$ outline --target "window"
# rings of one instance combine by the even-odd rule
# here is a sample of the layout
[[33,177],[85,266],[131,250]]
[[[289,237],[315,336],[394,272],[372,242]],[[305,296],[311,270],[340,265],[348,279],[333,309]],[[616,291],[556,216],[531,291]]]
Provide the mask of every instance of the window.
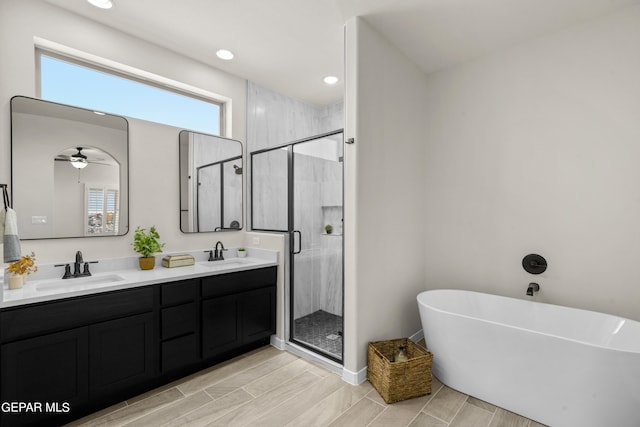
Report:
[[86,191],[86,213],[87,223],[85,231],[85,235],[89,236],[94,235],[114,235],[118,233],[119,220],[118,197],[118,189],[103,188],[92,186],[87,186]]
[[174,90],[166,89],[154,84],[106,69],[83,63],[38,49],[40,84],[40,98],[47,100],[80,107],[164,124],[214,135],[221,135],[222,113],[222,103]]

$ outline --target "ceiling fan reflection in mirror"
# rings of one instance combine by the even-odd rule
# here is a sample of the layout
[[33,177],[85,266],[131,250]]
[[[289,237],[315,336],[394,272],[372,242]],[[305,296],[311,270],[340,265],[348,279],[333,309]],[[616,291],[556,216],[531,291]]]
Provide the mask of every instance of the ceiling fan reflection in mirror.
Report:
[[[55,161],[65,161],[70,163],[74,168],[81,169],[85,168],[89,163],[93,163],[107,165],[111,164],[104,158],[97,157],[95,155],[104,154],[100,149],[93,149],[90,147],[76,147],[67,149],[55,157]],[[83,153],[83,150],[90,155],[88,156]],[[73,152],[77,150],[77,152]]]

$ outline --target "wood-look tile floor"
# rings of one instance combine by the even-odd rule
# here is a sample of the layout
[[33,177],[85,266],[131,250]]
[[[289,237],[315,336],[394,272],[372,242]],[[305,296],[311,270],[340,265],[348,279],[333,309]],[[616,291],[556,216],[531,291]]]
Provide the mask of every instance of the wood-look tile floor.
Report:
[[456,391],[442,384],[434,378],[430,395],[387,405],[368,381],[356,387],[344,382],[339,376],[290,353],[267,346],[205,370],[73,422],[67,426],[254,426],[331,426],[466,427],[540,427],[540,424]]

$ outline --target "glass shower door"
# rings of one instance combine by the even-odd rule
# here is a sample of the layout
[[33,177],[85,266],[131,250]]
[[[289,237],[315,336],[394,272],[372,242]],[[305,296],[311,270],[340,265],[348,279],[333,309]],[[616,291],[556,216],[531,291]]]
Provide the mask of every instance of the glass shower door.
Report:
[[343,201],[342,132],[292,145],[292,161],[293,175],[291,216],[293,220],[291,232],[291,249],[290,336],[291,340],[337,361],[342,362],[343,332],[343,244],[342,240],[343,222]]
[[343,175],[342,151],[343,147],[343,133],[341,130],[274,147],[251,152],[251,221],[253,230],[288,233],[289,239],[289,255],[286,263],[289,267],[287,300],[288,340],[338,362],[342,363],[343,335],[343,241],[342,237]]

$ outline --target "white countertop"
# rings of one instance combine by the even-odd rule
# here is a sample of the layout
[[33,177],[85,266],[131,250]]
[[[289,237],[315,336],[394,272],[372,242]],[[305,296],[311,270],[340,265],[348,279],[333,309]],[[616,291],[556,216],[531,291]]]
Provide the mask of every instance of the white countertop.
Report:
[[[203,251],[189,252],[180,252],[194,255],[196,265],[170,268],[163,267],[160,262],[166,254],[156,255],[156,267],[152,270],[139,270],[137,257],[101,260],[96,264],[89,264],[93,276],[76,278],[61,279],[65,268],[55,268],[53,264],[40,266],[38,272],[30,276],[22,288],[10,290],[7,283],[2,283],[2,297],[0,308],[12,307],[21,305],[117,290],[187,279],[248,270],[278,265],[278,252],[270,250],[247,248],[248,256],[244,258],[237,258],[235,249],[224,253],[225,261],[207,261],[207,256]],[[85,261],[92,261],[85,257]]]

